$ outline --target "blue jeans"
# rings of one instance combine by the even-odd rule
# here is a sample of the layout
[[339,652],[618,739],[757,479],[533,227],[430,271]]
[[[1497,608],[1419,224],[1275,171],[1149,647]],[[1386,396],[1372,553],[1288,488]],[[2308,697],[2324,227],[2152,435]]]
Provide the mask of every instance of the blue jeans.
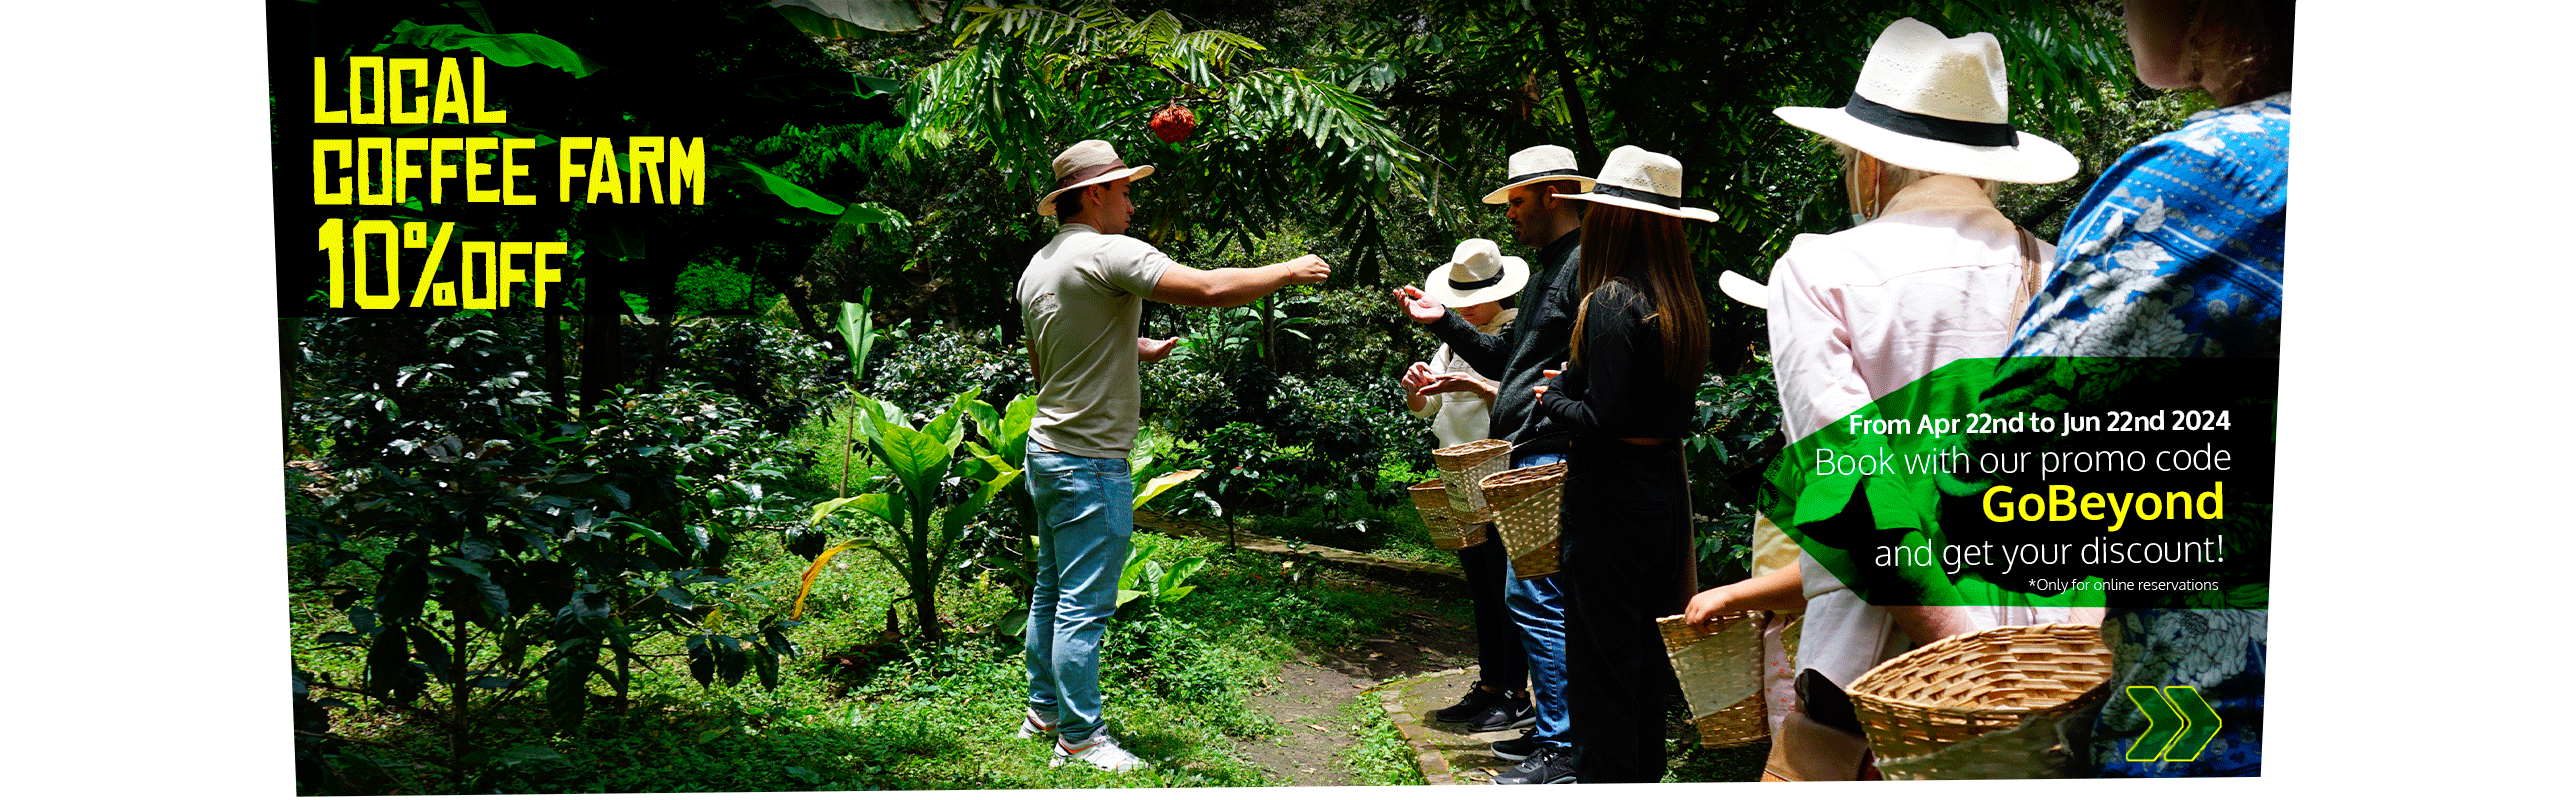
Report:
[[[1519,627],[1528,656],[1530,681],[1535,693],[1537,720],[1529,735],[1560,748],[1570,749],[1572,742],[1567,694],[1566,633],[1562,591],[1554,576],[1521,580],[1505,561],[1505,600]],[[1520,456],[1511,466],[1521,468],[1564,461],[1561,452]]]
[[1119,579],[1128,554],[1133,520],[1133,488],[1127,459],[1091,458],[1045,450],[1035,443],[1027,452],[1029,489],[1037,512],[1038,566],[1026,630],[1026,665],[1030,710],[1056,722],[1062,741],[1085,741],[1102,725],[1099,679],[1099,651],[1109,618],[1115,613]]

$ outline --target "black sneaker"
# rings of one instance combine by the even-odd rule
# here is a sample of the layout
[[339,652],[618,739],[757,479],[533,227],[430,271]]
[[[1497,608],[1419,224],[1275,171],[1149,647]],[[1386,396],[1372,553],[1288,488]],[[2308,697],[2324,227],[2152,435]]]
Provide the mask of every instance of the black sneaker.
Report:
[[1510,699],[1505,693],[1487,689],[1482,683],[1472,687],[1468,693],[1455,705],[1435,711],[1433,716],[1441,722],[1461,723],[1468,722]]
[[1573,771],[1571,755],[1569,751],[1549,746],[1540,749],[1516,767],[1495,777],[1493,783],[1499,785],[1546,784],[1573,783],[1579,782]]
[[1467,729],[1472,732],[1487,732],[1531,727],[1535,724],[1536,718],[1533,704],[1526,697],[1514,699],[1506,696],[1468,722]]
[[1530,735],[1524,734],[1518,737],[1492,743],[1489,748],[1498,757],[1508,761],[1523,761],[1543,747],[1544,743]]

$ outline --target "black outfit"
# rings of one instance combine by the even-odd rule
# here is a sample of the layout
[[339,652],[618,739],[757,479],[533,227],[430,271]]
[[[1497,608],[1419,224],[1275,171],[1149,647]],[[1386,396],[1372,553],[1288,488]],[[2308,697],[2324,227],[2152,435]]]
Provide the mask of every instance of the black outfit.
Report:
[[1513,444],[1513,457],[1564,451],[1569,436],[1546,415],[1539,413],[1531,388],[1543,380],[1543,372],[1565,362],[1580,299],[1578,284],[1580,230],[1569,232],[1539,249],[1540,269],[1524,287],[1515,320],[1499,335],[1483,334],[1452,311],[1426,326],[1428,330],[1468,363],[1499,379],[1500,387],[1490,409],[1490,435]]
[[1519,628],[1505,600],[1507,554],[1498,538],[1488,530],[1487,542],[1458,552],[1457,556],[1466,579],[1477,634],[1480,674],[1478,683],[1515,695],[1526,692],[1528,681],[1528,657]]
[[[1572,432],[1568,476],[1561,504],[1569,698],[1577,736],[1575,770],[1583,782],[1659,782],[1665,771],[1665,698],[1676,686],[1653,619],[1683,612],[1694,577],[1686,470],[1679,443],[1692,429],[1697,379],[1666,376],[1660,357],[1665,345],[1652,319],[1653,304],[1630,284],[1615,280],[1594,293],[1587,311],[1584,350],[1545,399],[1548,415]],[[1623,438],[1664,438],[1669,444],[1636,445]]]

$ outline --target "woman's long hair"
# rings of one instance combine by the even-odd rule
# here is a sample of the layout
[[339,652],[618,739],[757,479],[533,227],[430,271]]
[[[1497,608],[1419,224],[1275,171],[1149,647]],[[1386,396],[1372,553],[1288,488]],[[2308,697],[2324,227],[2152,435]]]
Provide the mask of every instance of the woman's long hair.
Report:
[[1655,309],[1654,319],[1664,341],[1662,367],[1666,374],[1686,382],[1703,376],[1709,351],[1709,322],[1695,279],[1690,250],[1681,218],[1593,202],[1583,217],[1578,289],[1584,300],[1577,316],[1571,342],[1572,360],[1581,361],[1590,296],[1612,280],[1624,280],[1646,295]]

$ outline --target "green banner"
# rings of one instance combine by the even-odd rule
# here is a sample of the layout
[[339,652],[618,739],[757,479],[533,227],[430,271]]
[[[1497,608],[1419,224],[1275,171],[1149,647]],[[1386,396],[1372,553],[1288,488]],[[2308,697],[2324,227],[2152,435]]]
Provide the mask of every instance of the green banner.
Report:
[[1769,470],[1762,507],[1809,554],[1872,605],[2100,606],[2166,608],[2265,608],[2273,458],[2276,361],[2267,359],[2070,358],[1960,359],[1788,445]]

